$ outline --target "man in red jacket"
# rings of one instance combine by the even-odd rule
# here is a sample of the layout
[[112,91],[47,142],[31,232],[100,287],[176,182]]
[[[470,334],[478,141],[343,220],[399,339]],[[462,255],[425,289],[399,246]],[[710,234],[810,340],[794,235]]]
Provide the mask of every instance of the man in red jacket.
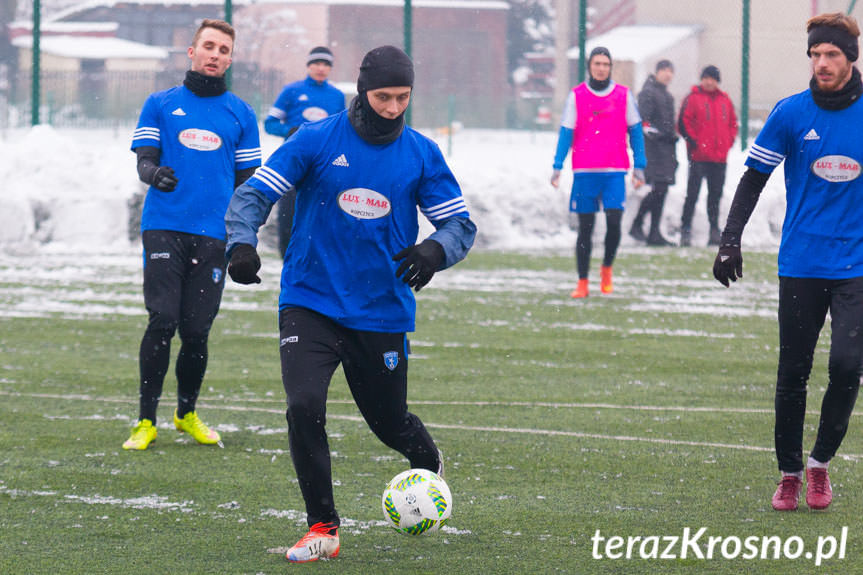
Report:
[[719,245],[720,229],[718,224],[719,206],[725,179],[727,155],[734,142],[738,127],[734,107],[728,95],[719,89],[720,70],[712,64],[703,69],[699,85],[694,86],[682,103],[678,121],[678,130],[687,142],[689,169],[687,192],[682,214],[680,245],[691,246],[691,224],[702,181],[707,179],[707,211],[710,228],[708,245]]

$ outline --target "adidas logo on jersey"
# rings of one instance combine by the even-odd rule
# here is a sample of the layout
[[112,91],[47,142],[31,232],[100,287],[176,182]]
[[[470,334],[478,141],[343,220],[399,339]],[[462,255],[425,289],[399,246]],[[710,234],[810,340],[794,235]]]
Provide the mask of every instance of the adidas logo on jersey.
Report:
[[344,154],[342,154],[332,162],[332,166],[349,167],[349,164]]
[[173,111],[172,114],[172,115],[179,116],[185,116],[186,114],[182,108],[179,107]]
[[820,140],[820,136],[817,133],[813,128],[804,136],[804,140]]

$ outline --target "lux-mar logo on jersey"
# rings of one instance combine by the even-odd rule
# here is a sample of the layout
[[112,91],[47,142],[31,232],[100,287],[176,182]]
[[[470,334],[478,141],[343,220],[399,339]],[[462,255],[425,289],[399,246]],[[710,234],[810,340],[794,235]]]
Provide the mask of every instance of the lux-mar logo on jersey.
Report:
[[391,203],[387,197],[373,190],[364,188],[353,188],[344,191],[339,195],[338,200],[339,207],[345,212],[359,219],[378,219],[387,216],[391,211]]
[[213,151],[219,149],[222,144],[222,138],[217,134],[208,130],[196,128],[189,128],[179,133],[178,140],[182,145],[190,149],[202,151]]
[[819,177],[829,182],[848,182],[857,178],[860,174],[861,167],[859,162],[847,156],[841,155],[828,155],[817,159],[813,163],[811,168],[813,173]]

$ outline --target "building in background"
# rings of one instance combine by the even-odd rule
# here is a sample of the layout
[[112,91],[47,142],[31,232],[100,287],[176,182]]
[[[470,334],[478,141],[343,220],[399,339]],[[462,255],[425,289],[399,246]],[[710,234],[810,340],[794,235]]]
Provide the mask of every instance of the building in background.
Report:
[[[119,120],[135,114],[140,104],[135,102],[155,90],[155,77],[166,66],[168,50],[116,37],[118,24],[110,22],[51,22],[41,26],[40,59],[42,91],[52,114],[64,114],[70,119],[77,117],[97,117]],[[16,69],[29,75],[32,65],[32,24],[20,22],[9,27],[11,42],[17,50]]]
[[[232,89],[262,112],[274,99],[284,83],[305,67],[307,51],[316,44],[332,47],[336,61],[331,80],[339,86],[355,84],[362,57],[371,48],[384,44],[403,45],[403,0],[234,0],[234,23],[240,39],[235,48]],[[507,2],[496,0],[413,0],[412,54],[418,73],[414,92],[413,125],[428,127],[445,127],[451,118],[467,126],[504,127],[511,90],[507,70]],[[86,22],[113,25],[116,38],[159,48],[168,52],[167,72],[185,70],[190,26],[206,17],[222,17],[224,0],[90,0],[57,12],[44,20],[45,29],[53,25]]]

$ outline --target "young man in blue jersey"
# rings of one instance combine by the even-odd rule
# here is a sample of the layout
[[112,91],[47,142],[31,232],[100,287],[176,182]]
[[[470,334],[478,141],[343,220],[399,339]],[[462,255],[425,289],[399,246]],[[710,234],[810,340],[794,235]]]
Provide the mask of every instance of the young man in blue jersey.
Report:
[[857,396],[863,365],[863,346],[859,343],[863,325],[863,178],[859,178],[863,156],[863,111],[861,75],[852,63],[857,61],[859,29],[855,19],[840,13],[816,15],[807,22],[808,54],[813,72],[809,89],[778,102],[753,144],[746,161],[748,168],[741,178],[732,203],[712,272],[725,287],[742,275],[741,234],[772,171],[784,161],[787,206],[778,258],[779,290],[779,361],[775,400],[775,446],[781,478],[771,502],[775,510],[796,510],[803,479],[804,466],[802,447],[807,388],[815,347],[829,310],[832,332],[828,370],[829,381],[822,403],[817,438],[805,464],[807,507],[824,510],[833,500],[828,468],[846,433]]
[[[319,122],[305,124],[273,154],[255,176],[236,190],[226,214],[230,277],[239,284],[257,283],[260,261],[256,252],[257,231],[274,203],[291,188],[297,187],[295,230],[284,261],[279,302],[280,350],[291,454],[306,507],[309,532],[286,553],[289,562],[307,562],[339,554],[339,517],[334,505],[329,448],[325,429],[327,389],[334,371],[341,364],[355,402],[375,435],[386,445],[407,457],[411,467],[442,471],[442,456],[421,421],[407,410],[407,332],[414,330],[416,303],[410,288],[421,290],[435,273],[464,259],[476,234],[459,187],[435,143],[404,124],[404,113],[410,101],[414,79],[413,63],[401,49],[384,45],[369,52],[363,59],[357,84],[358,93],[348,110]],[[416,246],[418,225],[417,206],[437,230]]]
[[143,290],[149,321],[141,343],[139,359],[140,376],[139,419],[123,449],[144,451],[157,436],[156,413],[170,359],[170,345],[175,332],[179,331],[181,344],[175,367],[178,390],[178,406],[172,419],[177,430],[190,434],[199,444],[218,444],[220,435],[203,424],[194,409],[206,369],[209,330],[218,312],[224,286],[226,229],[223,218],[234,188],[250,177],[262,162],[257,121],[252,108],[226,89],[224,75],[231,62],[235,31],[226,21],[204,19],[187,51],[191,64],[182,85],[150,95],[144,104],[131,147],[136,153],[139,178],[149,186],[144,206],[141,225],[144,254]]
[[[345,109],[345,98],[343,93],[328,81],[334,61],[332,51],[324,46],[317,46],[310,51],[307,61],[307,77],[302,80],[286,85],[271,108],[264,124],[266,132],[286,139],[296,131],[302,123],[323,119]],[[279,246],[279,253],[284,255],[290,240],[296,196],[295,190],[291,190],[282,197],[277,206]]]

